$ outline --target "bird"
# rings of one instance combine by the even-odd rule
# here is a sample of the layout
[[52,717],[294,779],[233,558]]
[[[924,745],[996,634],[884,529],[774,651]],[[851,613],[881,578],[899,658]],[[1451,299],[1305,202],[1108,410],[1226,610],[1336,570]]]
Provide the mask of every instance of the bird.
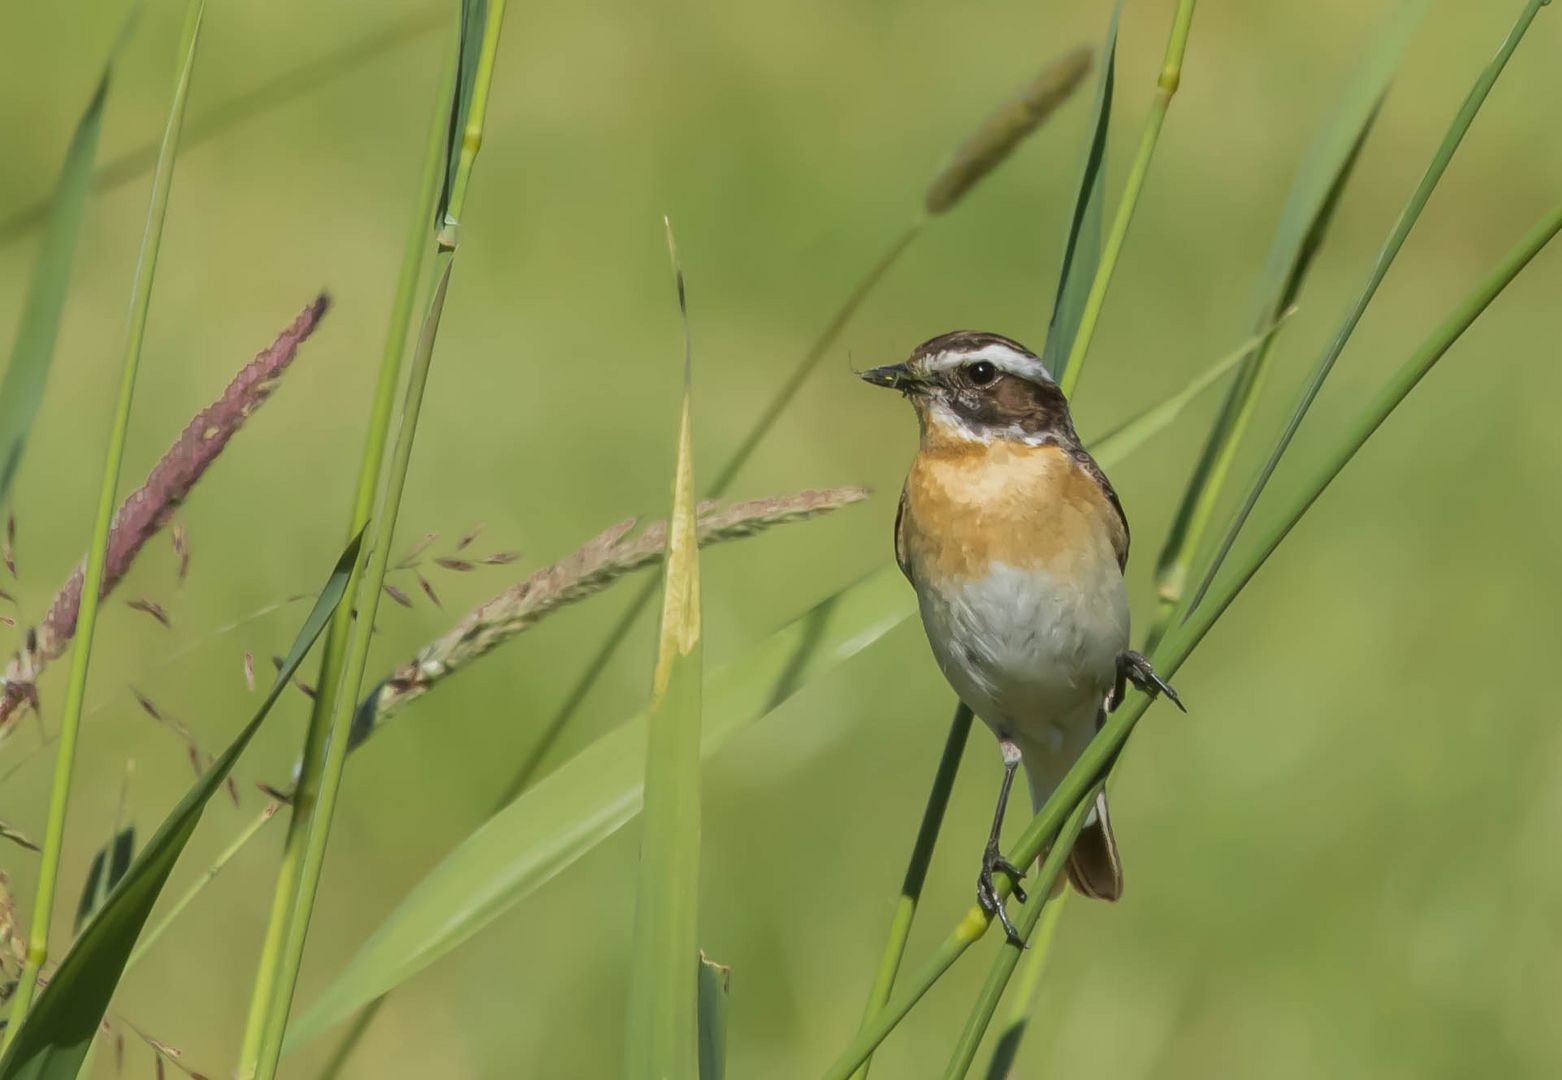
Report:
[[[977,883],[977,902],[1000,921],[1011,944],[1023,944],[996,889],[995,872],[1009,876],[1015,897],[1024,902],[1023,871],[1001,854],[1001,830],[1015,771],[1023,763],[1034,806],[1043,804],[1131,683],[1183,705],[1145,657],[1130,649],[1130,610],[1124,579],[1130,539],[1127,517],[1112,485],[1076,434],[1066,397],[1041,359],[1017,341],[995,333],[961,330],[937,336],[914,348],[907,360],[858,373],[873,386],[898,390],[914,407],[921,435],[900,496],[894,527],[895,560],[915,591],[926,636],[939,668],[961,701],[996,734],[1005,769]],[[1115,902],[1123,893],[1122,866],[1103,790],[1096,800],[1065,863],[1068,882],[1086,896]]]

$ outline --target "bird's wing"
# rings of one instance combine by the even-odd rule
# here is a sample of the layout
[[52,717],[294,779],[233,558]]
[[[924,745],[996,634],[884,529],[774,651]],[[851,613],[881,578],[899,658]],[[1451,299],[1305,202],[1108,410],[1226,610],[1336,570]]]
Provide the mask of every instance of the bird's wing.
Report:
[[908,554],[906,550],[904,534],[904,527],[907,504],[907,495],[904,487],[898,504],[894,527],[894,549],[896,562],[899,568],[908,581],[915,585]]
[[1115,546],[1120,569],[1126,567],[1130,544],[1130,530],[1124,509],[1113,487],[1104,472],[1088,452],[1081,447],[1075,447],[1070,451],[1075,460],[1087,475],[1096,483],[1103,495],[1116,513],[1122,527],[1121,543]]

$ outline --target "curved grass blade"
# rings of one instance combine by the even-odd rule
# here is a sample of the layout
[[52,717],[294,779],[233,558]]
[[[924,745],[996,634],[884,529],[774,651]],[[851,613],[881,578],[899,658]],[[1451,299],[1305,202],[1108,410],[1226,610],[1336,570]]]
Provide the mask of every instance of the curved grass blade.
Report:
[[297,636],[263,701],[246,725],[163,822],[100,909],[78,937],[18,1027],[0,1065],[0,1080],[68,1080],[75,1077],[109,1002],[137,938],[179,856],[196,827],[207,802],[219,790],[232,767],[260,727],[344,595],[348,575],[357,558],[360,536],[343,552]]
[[644,779],[644,816],[637,887],[627,1022],[625,1076],[637,1080],[696,1076],[700,1065],[698,934],[700,819],[701,640],[699,563],[691,424],[691,359],[685,284],[669,220],[666,237],[674,271],[684,340],[683,394],[678,433],[673,503],[669,517],[658,650],[647,720],[648,730]]
[[1201,602],[1308,411],[1420,215],[1485,100],[1537,14],[1550,0],[1527,0],[1516,21],[1493,59],[1483,68],[1388,237],[1365,286],[1331,344],[1318,361],[1291,416],[1254,479],[1201,578],[1199,586],[1184,608],[1185,614]]
[[133,282],[127,338],[84,576],[76,639],[59,731],[49,809],[40,863],[26,963],[17,987],[2,1049],[10,1046],[35,993],[41,968],[48,958],[50,928],[95,628],[105,576],[107,549],[143,346],[151,293],[170,196],[173,169],[204,9],[204,0],[189,0],[180,43],[180,61],[149,202],[144,233]]
[[[338,974],[325,993],[290,1026],[290,1049],[317,1035],[456,947],[579,859],[638,813],[642,802],[648,727],[643,713],[605,735],[548,775],[477,829],[421,881]],[[709,758],[735,734],[774,710],[800,689],[868,646],[911,615],[915,600],[895,567],[887,566],[839,592],[704,678],[701,758]]]
[[20,316],[15,342],[0,390],[0,507],[5,504],[45,388],[73,268],[77,239],[92,178],[105,104],[115,63],[130,34],[136,16],[133,12],[112,48],[92,96],[71,138],[51,202],[45,212],[47,223]]
[[1110,229],[1100,250],[1099,260],[1089,284],[1089,290],[1081,305],[1076,329],[1056,378],[1063,395],[1071,398],[1081,373],[1117,262],[1125,242],[1171,102],[1179,88],[1184,55],[1197,0],[1179,0],[1146,123]]
[[1101,50],[1102,59],[1094,104],[1094,116],[1082,167],[1080,184],[1072,213],[1059,278],[1042,355],[1043,363],[1055,379],[1059,378],[1063,364],[1072,347],[1100,259],[1107,142],[1115,77],[1115,52],[1123,0],[1117,0]]
[[1178,418],[1186,408],[1221,377],[1259,349],[1265,346],[1291,311],[1287,311],[1267,329],[1255,335],[1197,375],[1181,390],[1126,421],[1091,444],[1090,452],[1102,463],[1121,459],[1149,438],[1163,430]]
[[[1402,4],[1377,41],[1306,156],[1289,193],[1256,290],[1254,326],[1265,327],[1294,302],[1317,253],[1406,46],[1430,5],[1430,0],[1411,0]],[[1267,343],[1249,358],[1226,396],[1188,482],[1157,562],[1157,608],[1146,643],[1153,650],[1183,598],[1191,565],[1198,552],[1254,410],[1267,370],[1271,342]]]

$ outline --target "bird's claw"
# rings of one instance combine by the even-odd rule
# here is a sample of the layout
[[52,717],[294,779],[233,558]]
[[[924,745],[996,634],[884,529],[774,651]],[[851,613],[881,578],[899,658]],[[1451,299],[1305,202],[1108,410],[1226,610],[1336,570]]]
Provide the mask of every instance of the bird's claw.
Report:
[[1118,657],[1118,683],[1112,704],[1114,708],[1124,697],[1125,683],[1131,683],[1137,688],[1153,697],[1159,694],[1166,696],[1181,712],[1187,712],[1176,691],[1155,671],[1147,657],[1137,651],[1127,650]]
[[1025,872],[1000,853],[996,843],[990,843],[985,850],[977,886],[977,898],[979,906],[991,916],[995,916],[1003,927],[1008,943],[1023,948],[1026,944],[1009,917],[994,880],[994,871],[1006,874],[1011,879],[1013,895],[1023,904],[1028,897],[1020,884]]

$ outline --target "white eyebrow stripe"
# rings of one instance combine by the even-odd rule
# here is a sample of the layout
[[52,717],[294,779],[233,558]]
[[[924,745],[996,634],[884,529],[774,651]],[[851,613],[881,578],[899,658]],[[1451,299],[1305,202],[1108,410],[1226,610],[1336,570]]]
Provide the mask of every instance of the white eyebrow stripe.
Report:
[[1037,358],[1000,343],[993,343],[976,350],[956,350],[939,353],[926,361],[926,370],[930,372],[947,370],[984,360],[990,362],[1000,370],[1034,382],[1049,383],[1054,381],[1042,362]]

